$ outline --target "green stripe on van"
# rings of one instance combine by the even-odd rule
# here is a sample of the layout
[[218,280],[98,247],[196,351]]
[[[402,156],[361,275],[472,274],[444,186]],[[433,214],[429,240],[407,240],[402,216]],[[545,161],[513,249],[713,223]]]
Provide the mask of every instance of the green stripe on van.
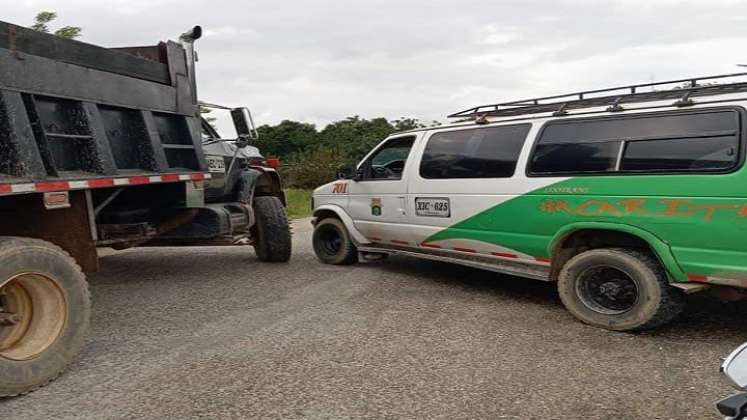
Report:
[[[619,226],[622,231],[643,231],[648,242],[659,242],[652,245],[676,280],[686,280],[686,274],[747,278],[747,199],[741,198],[747,188],[744,175],[736,174],[638,176],[634,175],[577,177],[550,185],[513,198],[460,222],[429,237],[426,242],[453,239],[471,239],[510,248],[536,257],[549,257],[551,243],[558,233],[576,224],[591,222]],[[666,252],[670,249],[674,259],[661,254]],[[453,202],[452,207],[458,206],[459,202]]]

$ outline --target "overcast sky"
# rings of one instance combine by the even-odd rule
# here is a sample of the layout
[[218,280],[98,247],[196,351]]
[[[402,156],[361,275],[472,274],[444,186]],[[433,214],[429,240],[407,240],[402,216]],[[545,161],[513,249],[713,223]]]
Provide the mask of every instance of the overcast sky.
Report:
[[198,69],[199,94],[202,100],[234,106],[248,105],[261,125],[292,119],[321,125],[356,114],[366,117],[415,117],[425,121],[446,121],[446,114],[478,104],[631,83],[738,71],[734,64],[747,61],[747,0],[522,0],[439,1],[371,0],[247,1],[149,0],[0,0],[0,19],[28,26],[38,10],[58,11],[58,25],[78,25],[84,28],[82,41],[108,46],[149,45],[161,40],[174,39],[192,25],[201,24],[206,34],[198,45],[200,61]]

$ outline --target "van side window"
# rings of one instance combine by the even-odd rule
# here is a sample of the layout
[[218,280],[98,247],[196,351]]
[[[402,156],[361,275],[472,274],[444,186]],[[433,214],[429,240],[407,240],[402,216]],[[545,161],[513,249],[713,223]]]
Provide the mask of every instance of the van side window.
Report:
[[706,111],[619,118],[600,118],[592,120],[552,122],[544,129],[530,159],[529,173],[541,175],[562,174],[606,173],[722,171],[734,167],[738,162],[740,134],[740,115],[736,110]]
[[513,176],[519,155],[531,126],[530,124],[517,125],[461,130],[436,133],[429,139],[424,151],[420,167],[420,175],[424,178],[431,179],[464,178],[505,178]]
[[630,142],[625,149],[621,165],[621,171],[672,171],[708,169],[723,170],[731,168],[734,164],[737,157],[738,143],[736,136],[721,136],[713,137],[642,141]]
[[362,180],[397,180],[401,179],[404,168],[415,138],[411,136],[398,138],[390,139],[379,148],[362,166],[363,172]]

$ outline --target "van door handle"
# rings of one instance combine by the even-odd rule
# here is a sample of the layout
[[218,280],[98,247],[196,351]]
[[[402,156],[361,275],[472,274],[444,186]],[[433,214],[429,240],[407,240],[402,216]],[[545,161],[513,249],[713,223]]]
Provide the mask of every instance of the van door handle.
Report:
[[403,215],[406,215],[406,197],[404,196],[397,196],[396,198],[399,200],[400,204],[400,208],[396,209]]

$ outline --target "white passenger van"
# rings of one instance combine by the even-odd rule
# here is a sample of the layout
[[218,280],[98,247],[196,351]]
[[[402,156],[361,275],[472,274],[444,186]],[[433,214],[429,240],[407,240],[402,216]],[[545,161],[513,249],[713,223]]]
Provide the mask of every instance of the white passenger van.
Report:
[[709,290],[739,295],[747,286],[747,170],[743,169],[747,83],[733,81],[740,74],[632,86],[482,106],[450,115],[467,121],[395,134],[381,142],[357,165],[341,169],[340,179],[316,189],[313,198],[315,230],[313,240],[318,259],[327,264],[352,264],[360,258],[394,253],[455,263],[555,283],[568,310],[584,322],[612,330],[640,330],[658,326],[674,318],[684,307],[683,294]]

